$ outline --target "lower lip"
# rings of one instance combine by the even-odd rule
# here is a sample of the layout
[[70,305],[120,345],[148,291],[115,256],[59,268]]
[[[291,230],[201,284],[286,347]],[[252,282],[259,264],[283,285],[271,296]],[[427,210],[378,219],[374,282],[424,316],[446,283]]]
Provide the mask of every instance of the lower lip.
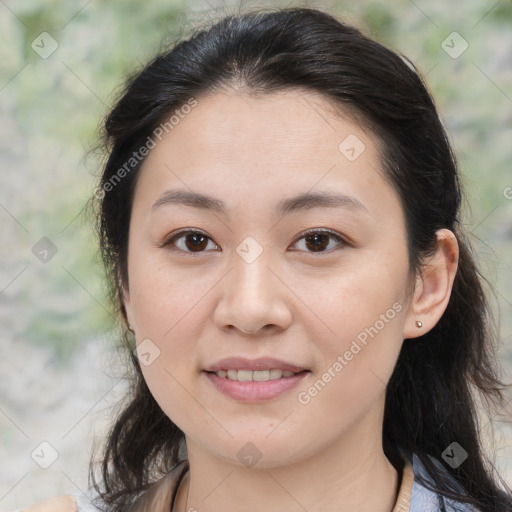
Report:
[[260,382],[257,381],[243,382],[218,377],[215,373],[204,372],[207,377],[220,392],[236,400],[248,402],[254,402],[272,399],[286,392],[293,388],[310,372],[305,371],[289,377]]

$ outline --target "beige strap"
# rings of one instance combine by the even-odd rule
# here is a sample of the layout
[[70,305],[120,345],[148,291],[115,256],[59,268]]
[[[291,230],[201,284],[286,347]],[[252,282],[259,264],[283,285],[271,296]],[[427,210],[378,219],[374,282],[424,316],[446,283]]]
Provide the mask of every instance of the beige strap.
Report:
[[22,510],[22,512],[76,512],[77,507],[75,498],[70,495],[59,495],[34,504]]
[[396,502],[392,512],[409,512],[411,503],[412,490],[414,479],[414,475],[412,465],[409,461],[406,461],[403,470],[402,479],[401,484]]

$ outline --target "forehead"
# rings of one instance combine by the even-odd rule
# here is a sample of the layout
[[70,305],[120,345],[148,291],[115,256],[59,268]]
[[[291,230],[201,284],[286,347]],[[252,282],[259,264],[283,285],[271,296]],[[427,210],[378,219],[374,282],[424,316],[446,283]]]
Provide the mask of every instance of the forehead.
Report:
[[300,185],[309,189],[320,179],[326,184],[347,173],[369,182],[380,169],[380,158],[376,148],[378,141],[371,131],[347,117],[327,98],[309,91],[288,90],[277,93],[256,95],[238,91],[224,91],[197,98],[197,105],[186,114],[182,114],[178,123],[173,125],[150,152],[142,168],[142,174],[151,174],[153,182],[161,175],[166,180],[178,183],[186,178],[190,183],[218,187],[220,183],[226,188],[235,181],[240,187],[257,185],[259,189],[287,182],[289,186]]
[[[272,93],[261,94],[245,91],[225,90],[199,97],[196,106],[187,115],[182,115],[178,125],[172,128],[172,133],[184,139],[193,147],[210,150],[220,154],[225,153],[233,154],[232,147],[236,144],[238,148],[253,149],[259,144],[265,144],[265,149],[281,152],[292,146],[294,155],[308,154],[315,150],[329,147],[337,149],[337,142],[350,134],[358,132],[366,137],[374,137],[371,133],[358,123],[352,120],[349,112],[320,94],[298,89],[291,89]],[[261,152],[260,157],[265,159],[265,154]]]

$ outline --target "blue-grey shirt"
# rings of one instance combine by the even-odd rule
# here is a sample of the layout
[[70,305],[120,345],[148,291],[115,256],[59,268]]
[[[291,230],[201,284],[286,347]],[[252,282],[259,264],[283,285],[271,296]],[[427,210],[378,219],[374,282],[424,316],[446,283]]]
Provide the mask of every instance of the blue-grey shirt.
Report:
[[[428,475],[425,468],[417,456],[413,453],[412,458],[412,465],[414,476],[414,480],[412,488],[411,497],[410,509],[404,509],[403,512],[440,512],[439,495],[429,490],[418,482],[417,477],[421,475],[426,480],[433,483],[432,479]],[[470,505],[454,501],[444,497],[447,512],[452,512],[451,507],[454,512],[480,512]],[[441,471],[446,471],[438,460],[433,460]],[[457,488],[462,489],[457,483]],[[396,512],[402,512],[401,510]]]

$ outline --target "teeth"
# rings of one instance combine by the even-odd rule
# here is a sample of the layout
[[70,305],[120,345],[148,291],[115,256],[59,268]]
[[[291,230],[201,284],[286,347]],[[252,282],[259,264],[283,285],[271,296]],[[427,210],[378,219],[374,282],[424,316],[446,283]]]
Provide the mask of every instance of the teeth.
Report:
[[231,369],[227,370],[221,370],[215,373],[219,378],[227,378],[231,380],[236,380],[242,382],[246,382],[255,381],[260,382],[294,376],[295,372],[286,370],[276,369],[252,371],[250,370],[242,370]]

